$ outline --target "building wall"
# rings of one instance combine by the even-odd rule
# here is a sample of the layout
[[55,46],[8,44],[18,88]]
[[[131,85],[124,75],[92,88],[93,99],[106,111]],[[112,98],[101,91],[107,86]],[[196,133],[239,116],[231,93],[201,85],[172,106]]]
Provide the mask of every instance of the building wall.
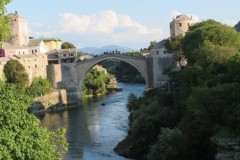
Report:
[[15,49],[15,55],[19,55],[28,54],[28,49],[26,48],[22,49]]
[[19,42],[21,46],[27,46],[29,42],[28,28],[28,24],[26,19],[23,18],[19,18]]
[[9,14],[12,20],[11,21],[9,24],[11,29],[12,35],[8,41],[12,46],[18,45],[19,46],[27,46],[29,42],[28,29],[28,25],[27,20],[21,17],[16,13],[14,14]]
[[20,63],[24,66],[27,73],[29,77],[29,82],[31,83],[33,79],[33,78],[37,77],[41,77],[40,76],[45,79],[47,78],[47,67],[48,63],[47,56],[45,55],[31,55],[33,56],[25,57],[18,59]]
[[9,57],[15,55],[16,51],[15,49],[0,49],[0,57]]
[[151,57],[153,58],[153,71],[154,79],[153,77],[154,87],[160,87],[162,83],[168,80],[166,76],[165,74],[164,76],[164,71],[169,68],[173,68],[172,69],[176,67],[176,65],[173,54],[168,54],[164,56],[155,56]]
[[4,70],[3,72],[4,68],[5,65],[9,59],[7,58],[0,58],[0,80],[4,80],[5,76],[4,75]]
[[50,64],[52,65],[48,65],[47,68],[47,75],[49,80],[51,81],[53,88],[63,88],[62,77],[62,73],[61,64]]
[[61,43],[62,45],[61,41],[54,40],[52,41],[44,41],[46,52],[48,52],[55,49],[60,50],[61,48]]
[[179,18],[173,19],[172,23],[171,21],[170,24],[170,34],[172,38],[177,36],[181,34],[184,35],[186,35],[184,34],[188,31],[189,25],[190,27],[193,23],[192,19],[191,19],[187,17],[185,17],[181,15]]

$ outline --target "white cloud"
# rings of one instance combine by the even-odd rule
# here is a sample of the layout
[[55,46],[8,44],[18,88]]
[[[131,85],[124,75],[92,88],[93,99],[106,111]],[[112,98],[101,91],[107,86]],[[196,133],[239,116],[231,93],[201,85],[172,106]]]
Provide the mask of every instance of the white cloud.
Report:
[[39,37],[53,37],[53,32],[32,32],[31,36],[38,38]]
[[59,21],[59,30],[61,34],[75,34],[101,41],[117,42],[122,41],[137,41],[142,40],[140,41],[161,40],[163,37],[163,32],[161,28],[151,28],[142,25],[135,21],[127,15],[119,14],[111,10],[106,10],[96,14],[88,15],[84,15],[80,16],[72,13],[63,13],[59,15],[60,20]]
[[227,19],[222,22],[222,23],[232,27],[233,27],[239,22],[237,20]]

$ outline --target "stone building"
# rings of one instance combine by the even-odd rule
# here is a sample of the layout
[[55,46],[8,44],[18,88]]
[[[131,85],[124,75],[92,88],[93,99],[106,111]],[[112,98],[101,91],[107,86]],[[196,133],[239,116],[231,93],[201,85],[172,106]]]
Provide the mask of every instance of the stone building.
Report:
[[45,79],[47,78],[47,66],[48,64],[47,55],[41,54],[27,54],[23,55],[16,55],[10,58],[17,60],[24,66],[29,78],[29,82],[31,83],[33,79],[33,78],[37,77],[41,77]]
[[10,23],[9,24],[11,29],[12,35],[9,39],[8,42],[10,45],[15,46],[27,46],[29,42],[28,27],[28,23],[26,19],[18,15],[17,10],[15,13],[11,13],[8,15],[11,19]]
[[42,37],[44,38],[39,38],[35,39],[31,38],[28,45],[29,53],[44,53],[49,52],[53,50],[60,50],[61,48],[62,43],[61,39],[55,38],[48,38]]
[[77,59],[77,49],[75,48],[71,48],[69,49],[61,49],[59,50],[55,49],[50,51],[46,53],[48,57],[48,63],[51,64],[55,64],[72,63],[76,63]]
[[174,20],[170,22],[170,37],[173,38],[181,34],[184,35],[185,35],[185,34],[188,30],[190,25],[191,26],[193,24],[193,20],[192,17],[190,18],[185,15],[177,15],[179,16],[175,16],[177,17],[172,19]]
[[2,48],[0,48],[0,57],[11,57],[15,55],[28,54],[28,49],[26,47],[18,45],[12,46],[8,43],[4,43],[2,46]]

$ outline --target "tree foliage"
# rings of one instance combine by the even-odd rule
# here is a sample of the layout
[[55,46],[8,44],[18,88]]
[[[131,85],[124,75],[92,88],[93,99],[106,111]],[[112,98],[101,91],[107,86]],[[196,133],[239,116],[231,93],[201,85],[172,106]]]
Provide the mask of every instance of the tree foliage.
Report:
[[150,41],[150,46],[149,44],[148,50],[150,50],[154,48],[157,44],[157,41]]
[[29,106],[32,99],[28,97],[28,96],[18,92],[17,91],[13,84],[6,84],[1,83],[0,86],[0,149],[0,159],[4,160],[9,159],[61,159],[65,153],[67,149],[67,145],[65,137],[65,130],[61,129],[54,132],[50,132],[45,128],[40,125],[40,122],[34,115],[27,112],[27,107]]
[[10,20],[8,16],[7,18],[6,14],[5,16],[6,10],[5,6],[9,3],[12,1],[11,0],[1,0],[0,3],[0,45],[8,39],[11,34],[10,28],[8,24]]
[[107,90],[106,89],[106,83],[109,82],[112,77],[113,76],[108,73],[106,74],[103,72],[101,72],[96,69],[92,69],[87,75],[83,83],[83,94],[86,95],[94,95],[105,94]]
[[72,43],[68,42],[64,42],[61,47],[63,49],[76,48]]
[[165,42],[165,46],[168,51],[168,52],[173,53],[175,54],[176,60],[182,68],[183,64],[184,59],[185,60],[184,54],[183,56],[182,45],[182,41],[184,37],[181,33],[180,35],[176,36],[177,37],[167,39]]
[[24,92],[28,85],[28,75],[25,70],[24,66],[17,60],[9,60],[4,67],[4,72],[7,79],[6,83],[12,83],[16,85],[18,90],[22,92]]
[[[176,83],[176,89],[163,92],[156,92],[153,90],[146,92],[143,97],[137,99],[132,96],[129,100],[128,107],[131,111],[130,118],[130,128],[127,138],[120,143],[121,148],[125,149],[122,155],[128,155],[137,154],[145,157],[147,153],[149,159],[157,159],[172,160],[176,159],[193,160],[213,160],[217,151],[216,145],[210,139],[222,139],[235,138],[239,139],[240,128],[238,124],[240,123],[240,68],[240,42],[239,33],[232,28],[212,20],[207,20],[191,26],[189,31],[182,40],[181,46],[189,64],[180,71],[171,74],[171,82]],[[169,46],[173,48],[180,45],[176,45],[172,42]],[[160,129],[161,127],[170,129]]]
[[27,88],[26,92],[27,94],[32,96],[33,97],[41,96],[51,92],[51,83],[48,79],[44,79],[41,77],[38,77],[34,78],[31,85]]
[[206,21],[200,22],[192,26],[184,37],[182,46],[183,52],[187,59],[189,64],[191,65],[196,63],[204,67],[211,65],[209,64],[217,63],[221,63],[227,60],[232,56],[238,52],[239,52],[240,48],[240,36],[235,29],[232,28],[228,26],[222,24],[213,20],[208,20]]
[[161,132],[156,143],[155,144],[151,146],[150,151],[148,157],[149,160],[174,160],[185,159],[185,157],[184,153],[187,152],[183,149],[185,149],[183,146],[185,142],[181,131],[177,128],[171,129],[167,128],[163,128],[162,127]]

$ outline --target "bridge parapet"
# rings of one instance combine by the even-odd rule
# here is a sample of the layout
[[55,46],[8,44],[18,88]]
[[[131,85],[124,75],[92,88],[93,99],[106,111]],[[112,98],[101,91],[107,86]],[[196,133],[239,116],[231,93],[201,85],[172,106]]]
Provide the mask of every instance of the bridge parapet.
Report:
[[85,59],[77,63],[81,64],[86,63],[93,61],[97,61],[95,60],[102,59],[107,57],[120,58],[125,58],[137,60],[145,60],[146,58],[142,56],[131,56],[122,54],[112,53],[109,53],[105,54],[99,55],[89,59]]

